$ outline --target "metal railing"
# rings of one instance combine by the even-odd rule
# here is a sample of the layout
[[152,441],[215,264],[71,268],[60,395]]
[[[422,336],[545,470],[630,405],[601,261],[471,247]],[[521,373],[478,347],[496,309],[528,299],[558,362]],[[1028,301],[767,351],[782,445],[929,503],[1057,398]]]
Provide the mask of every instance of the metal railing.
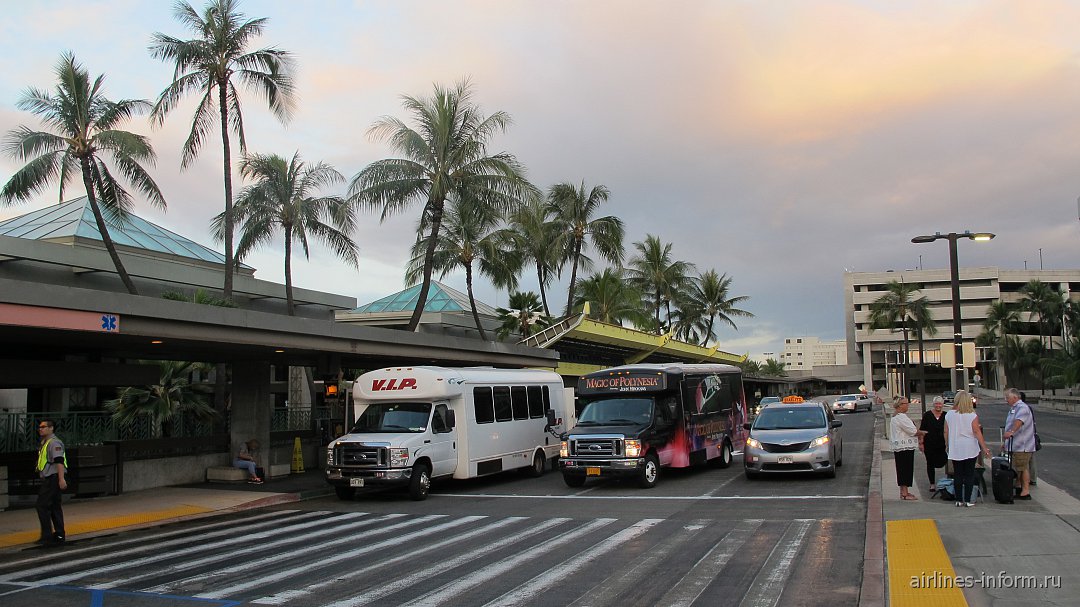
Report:
[[331,415],[330,407],[309,408],[298,408],[276,409],[272,411],[270,427],[272,432],[285,431],[315,430],[318,421],[330,419]]
[[0,413],[0,453],[8,453],[37,450],[39,442],[37,427],[41,419],[53,419],[56,423],[56,433],[67,446],[91,445],[114,441],[148,440],[159,438],[184,438],[207,437],[225,430],[223,423],[202,422],[186,416],[176,416],[157,426],[150,415],[140,416],[130,423],[118,424],[109,412],[99,411],[87,412],[49,413],[40,412]]

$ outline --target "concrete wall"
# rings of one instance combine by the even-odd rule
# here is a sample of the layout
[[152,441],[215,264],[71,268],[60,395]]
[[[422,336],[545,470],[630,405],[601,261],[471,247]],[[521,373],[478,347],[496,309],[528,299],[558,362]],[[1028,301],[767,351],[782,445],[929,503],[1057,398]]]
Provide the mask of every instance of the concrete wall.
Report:
[[123,489],[125,493],[158,487],[205,482],[206,467],[230,465],[231,461],[227,453],[131,461],[123,462]]

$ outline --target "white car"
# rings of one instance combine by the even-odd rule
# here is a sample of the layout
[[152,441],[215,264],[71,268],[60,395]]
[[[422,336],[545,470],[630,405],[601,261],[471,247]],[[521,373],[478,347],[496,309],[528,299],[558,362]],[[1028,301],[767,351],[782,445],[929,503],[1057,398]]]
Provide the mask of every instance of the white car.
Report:
[[857,412],[861,410],[869,411],[872,407],[872,401],[870,397],[862,394],[848,394],[837,397],[832,404],[832,409],[834,413],[847,412]]

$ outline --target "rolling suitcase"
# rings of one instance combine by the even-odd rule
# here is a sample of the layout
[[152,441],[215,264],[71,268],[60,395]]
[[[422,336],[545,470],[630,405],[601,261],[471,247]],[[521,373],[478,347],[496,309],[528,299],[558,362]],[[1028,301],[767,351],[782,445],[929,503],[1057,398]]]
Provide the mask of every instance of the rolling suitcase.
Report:
[[1000,503],[1007,504],[1012,504],[1014,501],[1014,488],[1016,476],[1016,472],[1012,467],[1011,461],[1008,457],[998,456],[991,459],[991,469],[992,489],[995,500]]

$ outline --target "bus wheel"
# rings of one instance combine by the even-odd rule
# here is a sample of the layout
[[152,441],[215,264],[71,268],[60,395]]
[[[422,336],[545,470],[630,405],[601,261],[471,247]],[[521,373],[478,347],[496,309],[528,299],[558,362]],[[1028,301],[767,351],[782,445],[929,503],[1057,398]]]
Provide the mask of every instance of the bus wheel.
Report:
[[534,455],[533,461],[531,466],[525,469],[525,472],[528,477],[535,478],[542,476],[545,468],[545,454],[541,451],[537,451]]
[[715,461],[716,466],[720,468],[727,468],[731,465],[733,458],[731,444],[724,440],[721,450],[720,456]]
[[416,464],[413,469],[409,485],[409,494],[412,500],[417,501],[424,501],[428,496],[431,481],[429,468],[424,464]]
[[568,474],[564,473],[563,476],[564,483],[569,487],[574,488],[579,488],[585,485],[586,479],[584,475],[572,474]]
[[659,479],[660,469],[657,457],[654,453],[649,453],[645,457],[638,483],[641,488],[651,488],[655,486]]
[[355,494],[355,488],[351,487],[341,486],[335,486],[335,492],[338,498],[342,500],[352,500]]

